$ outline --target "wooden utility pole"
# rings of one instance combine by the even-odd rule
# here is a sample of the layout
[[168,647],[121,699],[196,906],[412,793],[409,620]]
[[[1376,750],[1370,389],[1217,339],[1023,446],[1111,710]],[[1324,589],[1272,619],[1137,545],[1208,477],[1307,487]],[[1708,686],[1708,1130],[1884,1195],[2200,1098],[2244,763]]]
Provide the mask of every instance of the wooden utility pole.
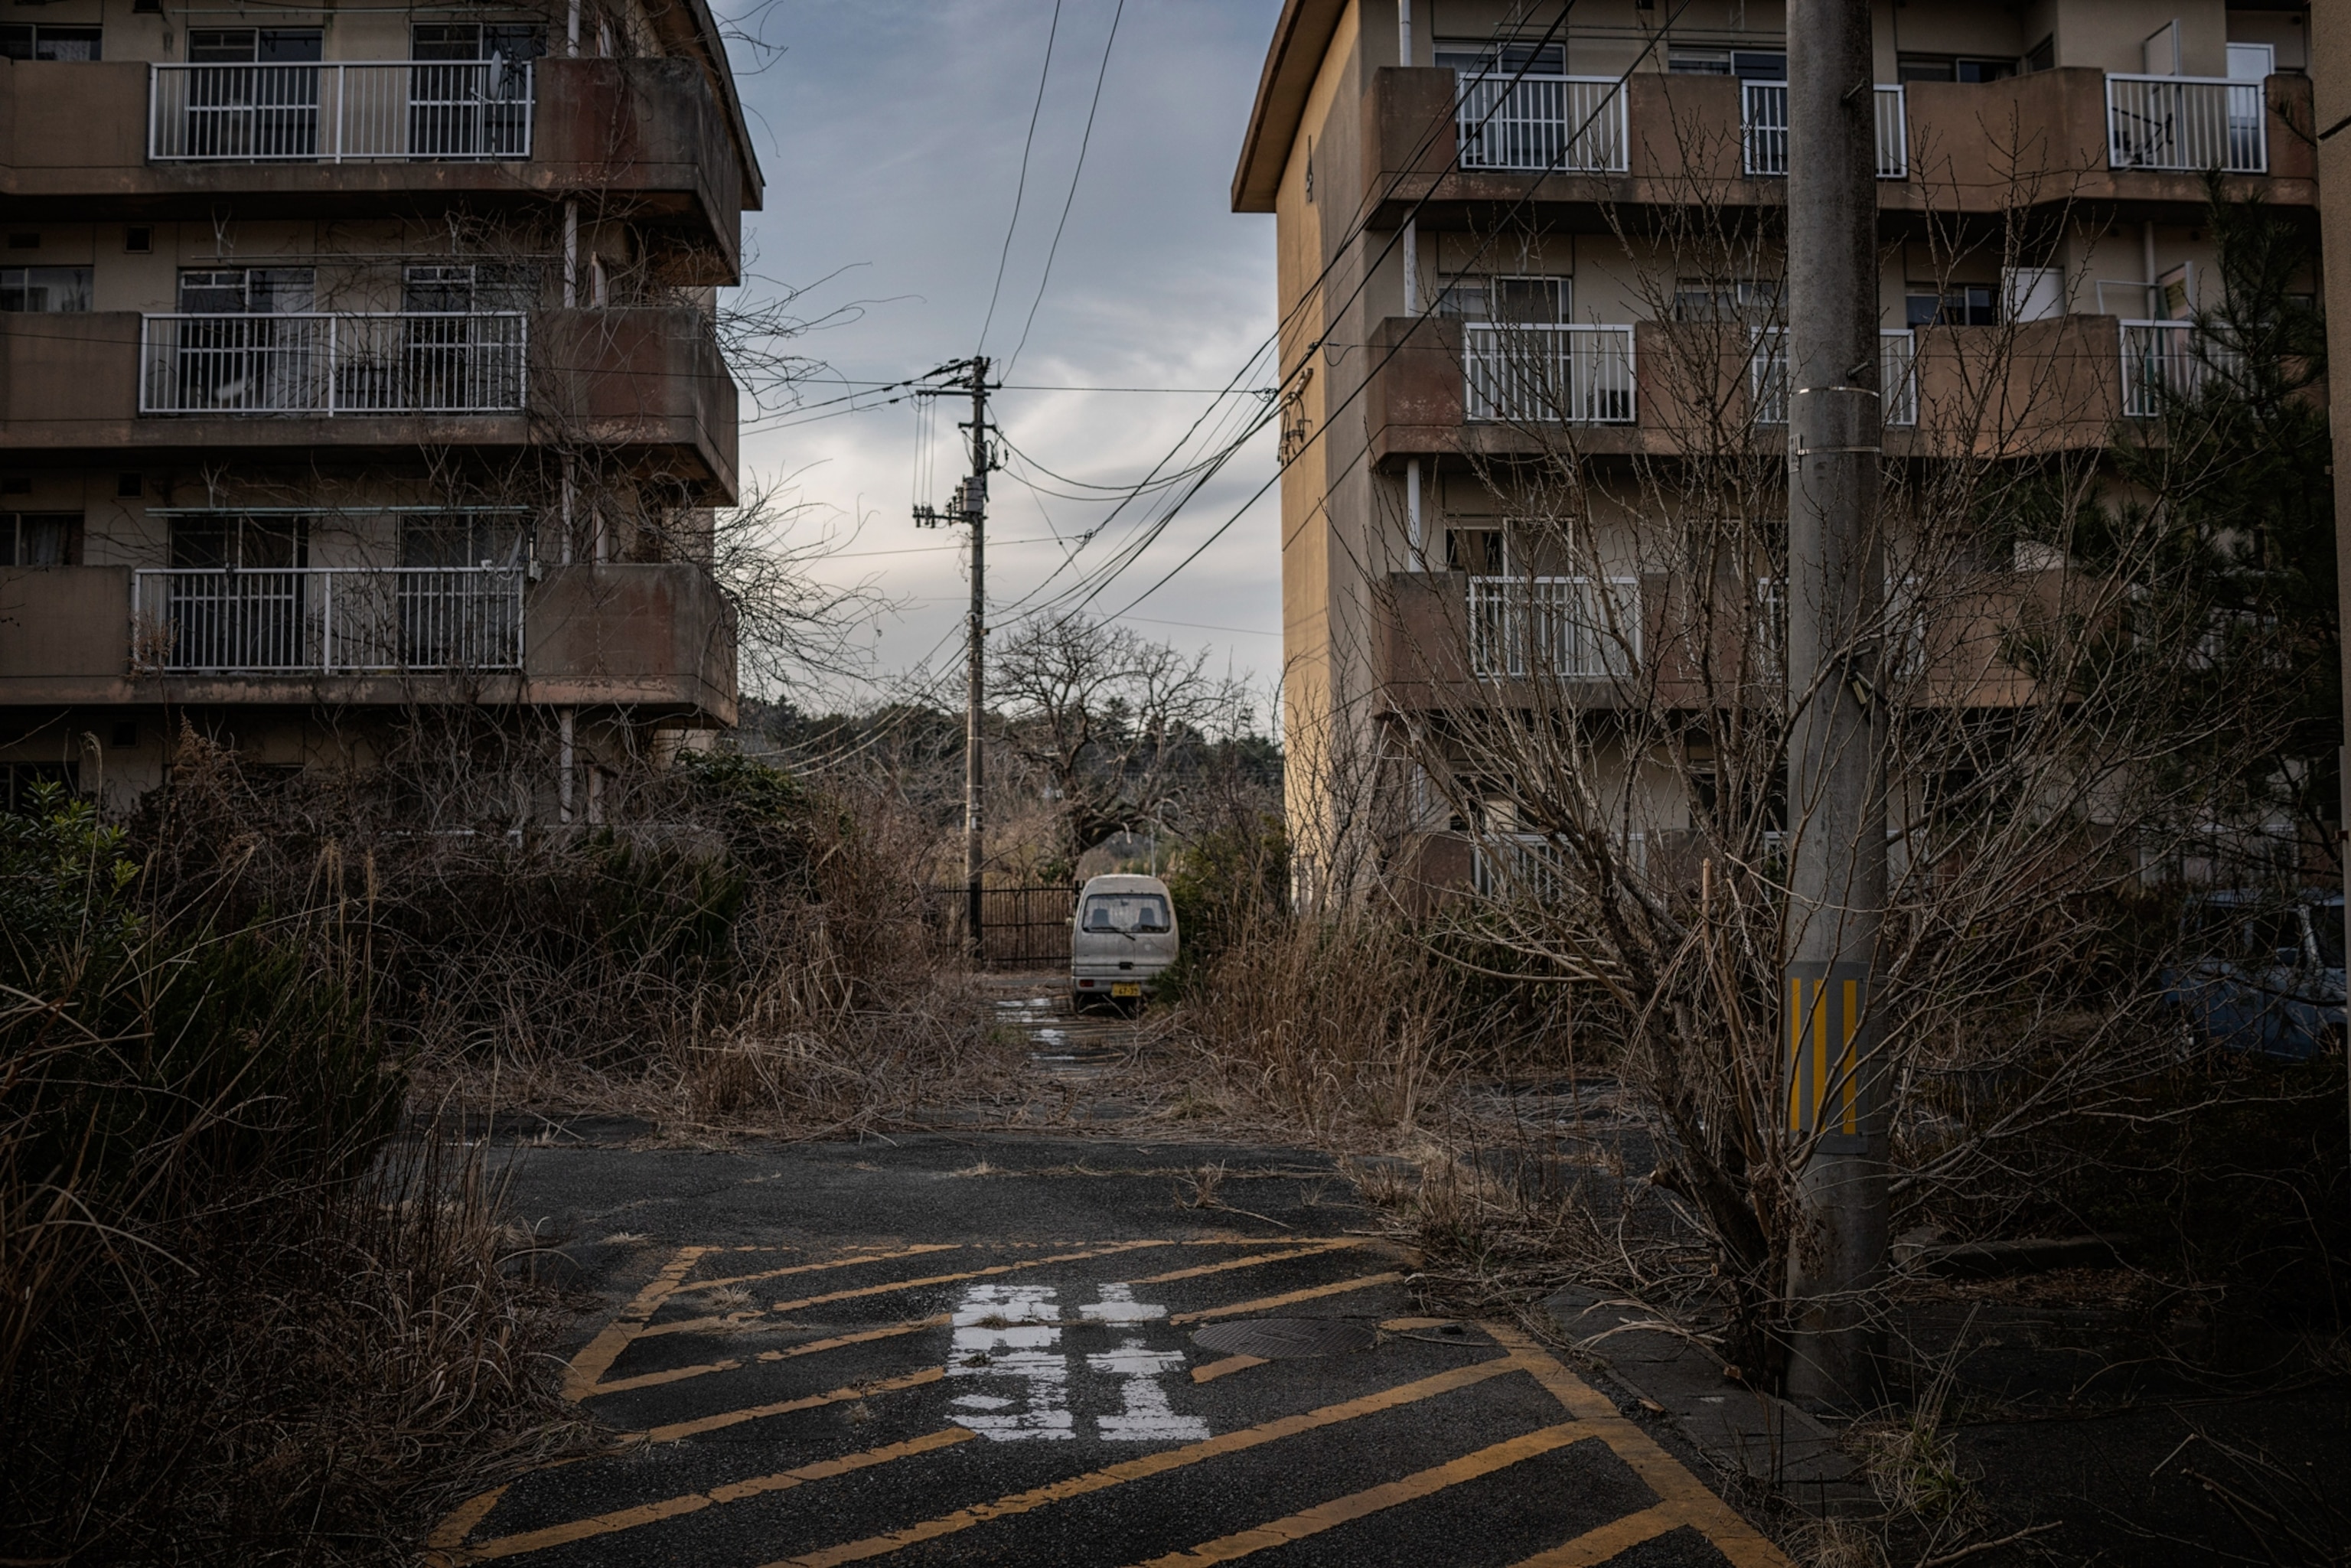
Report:
[[1878,683],[1886,583],[1878,511],[1882,413],[1876,233],[1875,79],[1870,0],[1791,0],[1788,122],[1789,692],[1790,928],[1782,994],[1788,1134],[1810,1151],[1800,1176],[1788,1285],[1794,1310],[1788,1380],[1791,1397],[1818,1408],[1867,1404],[1877,1383],[1878,1345],[1867,1297],[1883,1277],[1888,1232],[1887,1119],[1873,975],[1886,889],[1885,719]]

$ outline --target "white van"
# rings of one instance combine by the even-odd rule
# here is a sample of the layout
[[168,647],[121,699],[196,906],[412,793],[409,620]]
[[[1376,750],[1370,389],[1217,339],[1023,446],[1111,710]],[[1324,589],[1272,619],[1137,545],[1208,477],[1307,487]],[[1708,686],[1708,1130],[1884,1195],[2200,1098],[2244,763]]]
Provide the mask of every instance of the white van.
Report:
[[1071,925],[1071,998],[1078,1010],[1096,1002],[1138,1007],[1156,977],[1176,961],[1178,939],[1172,900],[1165,882],[1154,876],[1108,873],[1090,879],[1081,891]]

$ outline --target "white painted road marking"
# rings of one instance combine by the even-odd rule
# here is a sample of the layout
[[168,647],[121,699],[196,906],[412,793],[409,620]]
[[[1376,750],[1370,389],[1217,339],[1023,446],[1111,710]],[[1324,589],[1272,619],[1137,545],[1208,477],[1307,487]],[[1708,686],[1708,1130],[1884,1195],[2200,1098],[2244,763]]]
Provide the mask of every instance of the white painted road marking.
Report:
[[1129,1338],[1115,1351],[1088,1355],[1088,1368],[1097,1375],[1122,1378],[1123,1411],[1099,1418],[1099,1436],[1105,1441],[1189,1442],[1207,1439],[1212,1434],[1205,1420],[1174,1414],[1160,1377],[1184,1368],[1187,1359],[1184,1351],[1150,1351],[1140,1339]]
[[959,1425],[993,1440],[1068,1440],[1075,1437],[1073,1416],[1067,1405],[1069,1358],[1055,1350],[1061,1333],[1057,1289],[1051,1286],[989,1284],[970,1286],[952,1314],[953,1336],[947,1371],[951,1377],[1010,1378],[1023,1385],[1021,1401],[985,1395],[964,1396],[953,1402],[960,1412],[952,1418]]

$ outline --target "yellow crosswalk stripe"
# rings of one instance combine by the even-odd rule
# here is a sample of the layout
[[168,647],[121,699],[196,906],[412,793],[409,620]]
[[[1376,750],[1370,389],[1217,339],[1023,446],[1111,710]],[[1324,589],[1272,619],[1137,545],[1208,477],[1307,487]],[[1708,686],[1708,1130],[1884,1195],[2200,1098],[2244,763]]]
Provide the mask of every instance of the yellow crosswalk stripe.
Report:
[[1302,1258],[1311,1258],[1369,1244],[1369,1239],[1351,1239],[1283,1251],[1266,1253],[1176,1270],[1127,1281],[1134,1285],[1159,1284]]
[[1402,1272],[1389,1271],[1218,1307],[1173,1315],[1167,1320],[1172,1325],[1268,1311],[1291,1304],[1354,1291],[1402,1281]]
[[961,1427],[950,1427],[915,1438],[680,1496],[484,1542],[455,1554],[454,1562],[482,1562],[527,1553],[639,1527],[848,1473],[938,1450],[972,1438],[976,1434]]
[[679,1289],[685,1275],[701,1257],[716,1249],[705,1247],[682,1248],[619,1315],[609,1323],[568,1364],[562,1386],[563,1396],[576,1402],[592,1389],[670,1294]]
[[890,1282],[774,1303],[766,1312],[735,1313],[657,1324],[643,1330],[637,1337],[644,1338],[680,1333],[743,1328],[763,1316],[929,1286],[990,1277],[1144,1249],[1169,1246],[1173,1242],[1154,1239],[1117,1243],[1100,1248],[956,1272]]
[[1597,1528],[1557,1547],[1514,1563],[1510,1568],[1594,1568],[1628,1550],[1667,1532],[1687,1523],[1674,1506],[1661,1503]]
[[1637,1425],[1623,1416],[1613,1403],[1575,1375],[1519,1328],[1484,1321],[1479,1324],[1499,1343],[1518,1354],[1539,1383],[1607,1444],[1677,1518],[1701,1531],[1738,1568],[1792,1568],[1786,1557],[1743,1518],[1708,1489]]
[[1205,1568],[1290,1543],[1384,1510],[1435,1494],[1446,1488],[1488,1475],[1527,1459],[1593,1437],[1576,1423],[1566,1423],[1515,1437],[1406,1477],[1315,1506],[1274,1521],[1153,1559],[1138,1568]]
[[901,1376],[850,1385],[823,1394],[738,1409],[650,1428],[643,1435],[653,1443],[670,1442],[741,1423],[906,1389],[943,1380],[945,1368],[931,1367]]
[[695,1282],[691,1290],[709,1290],[744,1285],[768,1279],[796,1274],[820,1271],[961,1249],[961,1243],[939,1243],[909,1246],[894,1251],[861,1251],[825,1260]]
[[1524,1367],[1517,1355],[1503,1355],[1350,1400],[1156,1453],[938,1516],[891,1532],[798,1555],[765,1568],[823,1568],[883,1555],[919,1542],[956,1533],[979,1524],[1271,1443],[1298,1434],[1432,1398]]
[[[778,1362],[947,1325],[948,1314],[938,1314],[872,1330],[817,1340],[784,1349],[758,1353],[752,1360],[763,1363]],[[666,1370],[602,1382],[586,1392],[592,1396],[674,1383],[700,1375],[739,1369],[749,1363],[740,1358]]]

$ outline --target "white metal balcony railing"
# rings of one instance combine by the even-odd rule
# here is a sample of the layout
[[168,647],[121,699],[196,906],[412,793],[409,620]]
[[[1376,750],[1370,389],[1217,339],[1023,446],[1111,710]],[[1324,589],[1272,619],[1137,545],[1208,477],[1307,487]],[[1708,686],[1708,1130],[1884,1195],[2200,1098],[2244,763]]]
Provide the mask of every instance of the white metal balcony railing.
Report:
[[1622,172],[1628,169],[1628,137],[1625,95],[1619,78],[1526,75],[1514,81],[1505,77],[1477,77],[1463,84],[1458,111],[1461,168],[1584,172]]
[[1471,421],[1526,423],[1625,423],[1634,420],[1634,330],[1631,326],[1544,323],[1469,323],[1463,326],[1467,416]]
[[[1883,422],[1888,427],[1914,426],[1917,423],[1918,406],[1915,329],[1883,328],[1880,331],[1880,366]],[[1784,425],[1788,417],[1788,373],[1784,329],[1757,329],[1750,364],[1750,390],[1754,423]]]
[[1597,679],[1627,677],[1639,664],[1641,637],[1637,579],[1628,577],[1548,576],[1479,576],[1468,579],[1468,596],[1469,656],[1472,673],[1479,677]]
[[[1744,172],[1751,176],[1784,177],[1788,168],[1788,85],[1783,81],[1741,80],[1741,121]],[[1907,94],[1900,84],[1879,84],[1875,87],[1876,169],[1877,179],[1903,180],[1907,178]]]
[[[1581,879],[1566,848],[1548,836],[1538,832],[1483,835],[1472,846],[1472,887],[1479,896],[1500,899],[1520,898],[1541,905],[1563,902]],[[1636,879],[1646,874],[1646,833],[1635,829],[1612,836],[1621,872]]]
[[2105,79],[2110,167],[2260,174],[2267,171],[2265,89],[2262,82],[2162,76],[2109,75]]
[[473,62],[341,62],[287,64],[152,64],[148,155],[153,161],[524,161],[531,156],[534,108],[532,64],[495,60]]
[[133,634],[137,644],[169,671],[215,674],[333,674],[516,670],[523,664],[523,567],[484,567],[478,568],[141,569],[133,572]]
[[523,313],[303,313],[233,315],[149,314],[141,318],[141,413],[147,414],[227,413],[335,415],[400,413],[475,413],[520,412],[524,404],[528,321]]
[[2126,417],[2149,418],[2161,414],[2169,403],[2197,396],[2211,375],[2231,373],[2241,363],[2241,355],[2200,332],[2194,322],[2179,320],[2126,319],[2120,323],[2124,412]]

